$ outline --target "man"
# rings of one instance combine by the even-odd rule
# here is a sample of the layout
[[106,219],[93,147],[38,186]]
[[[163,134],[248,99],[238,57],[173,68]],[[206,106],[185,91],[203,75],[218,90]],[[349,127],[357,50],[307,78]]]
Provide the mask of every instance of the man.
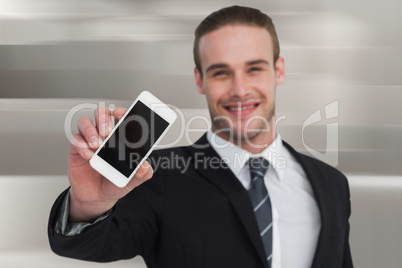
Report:
[[[153,163],[172,154],[183,159],[190,159],[190,167],[184,171],[177,168],[154,169],[147,163],[142,166],[126,188],[118,189],[89,166],[88,161],[101,141],[111,130],[110,111],[101,106],[95,113],[96,127],[87,116],[78,121],[79,133],[74,137],[85,145],[80,147],[71,142],[69,161],[69,179],[71,186],[55,202],[49,220],[49,240],[53,251],[61,255],[87,260],[105,262],[142,255],[148,267],[218,267],[353,267],[348,240],[350,208],[348,183],[345,177],[337,170],[317,160],[300,154],[282,140],[275,128],[275,88],[284,81],[284,61],[279,55],[279,45],[274,26],[269,17],[255,9],[234,6],[212,13],[196,28],[194,45],[195,77],[198,92],[206,95],[213,128],[192,146],[155,151],[149,162]],[[112,115],[118,120],[126,110],[119,108]]]

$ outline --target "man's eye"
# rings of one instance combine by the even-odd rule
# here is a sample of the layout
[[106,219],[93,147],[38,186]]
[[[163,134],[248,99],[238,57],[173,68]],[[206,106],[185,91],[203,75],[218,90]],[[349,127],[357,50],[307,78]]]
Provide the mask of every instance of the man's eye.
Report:
[[227,72],[223,70],[219,70],[221,71],[217,71],[213,73],[213,75],[214,77],[218,76],[222,76],[227,74]]
[[249,73],[250,72],[260,71],[262,69],[258,67],[253,67],[249,69]]

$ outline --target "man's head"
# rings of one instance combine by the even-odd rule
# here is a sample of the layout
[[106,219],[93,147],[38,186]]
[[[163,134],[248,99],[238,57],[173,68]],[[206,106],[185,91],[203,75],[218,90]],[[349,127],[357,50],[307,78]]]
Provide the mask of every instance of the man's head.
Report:
[[271,18],[259,10],[250,7],[234,6],[226,7],[212,13],[203,20],[198,26],[195,31],[195,36],[193,48],[193,56],[196,67],[202,76],[202,71],[199,53],[199,42],[202,36],[208,33],[230,24],[236,24],[254,26],[265,28],[271,36],[274,50],[273,52],[274,56],[274,63],[278,59],[280,52],[279,42],[275,28]]
[[213,13],[204,20],[196,30],[196,39],[194,48],[196,64],[194,71],[198,91],[206,96],[212,121],[212,129],[220,136],[228,140],[239,143],[242,147],[253,152],[260,151],[256,148],[257,144],[261,150],[270,144],[275,137],[275,88],[284,81],[284,69],[283,60],[279,55],[279,47],[274,27],[269,17],[254,9],[238,7],[229,7]]

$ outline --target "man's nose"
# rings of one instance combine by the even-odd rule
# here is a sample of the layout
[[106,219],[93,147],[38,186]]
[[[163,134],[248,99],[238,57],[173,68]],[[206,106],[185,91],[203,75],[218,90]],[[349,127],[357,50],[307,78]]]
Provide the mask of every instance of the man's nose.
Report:
[[246,78],[243,74],[237,73],[236,72],[233,76],[232,80],[231,91],[231,96],[234,97],[242,98],[246,96],[249,92],[249,87]]

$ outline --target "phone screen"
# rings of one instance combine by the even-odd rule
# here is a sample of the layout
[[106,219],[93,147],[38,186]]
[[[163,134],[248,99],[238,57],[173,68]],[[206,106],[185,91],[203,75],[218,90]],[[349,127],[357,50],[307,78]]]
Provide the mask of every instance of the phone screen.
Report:
[[98,155],[121,173],[128,178],[137,167],[141,161],[166,129],[168,127],[169,123],[161,117],[140,101],[137,101],[136,103],[112,135],[98,153]]

